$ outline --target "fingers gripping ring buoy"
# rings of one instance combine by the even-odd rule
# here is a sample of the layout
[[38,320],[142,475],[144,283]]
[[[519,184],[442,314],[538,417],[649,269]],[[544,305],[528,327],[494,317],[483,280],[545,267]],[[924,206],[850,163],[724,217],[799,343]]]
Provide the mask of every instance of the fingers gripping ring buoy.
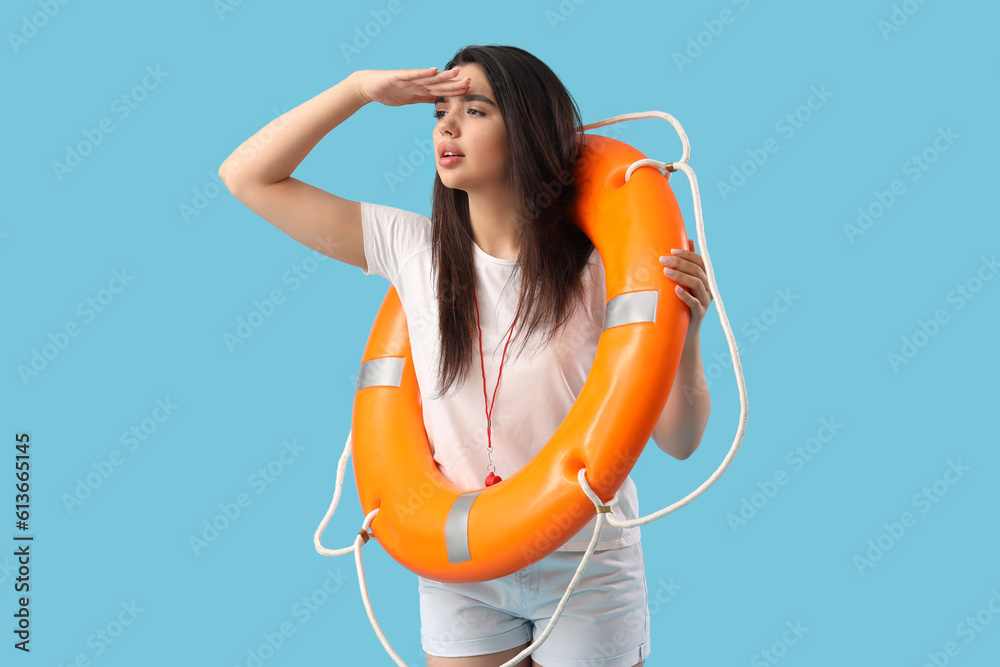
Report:
[[586,467],[586,481],[606,504],[612,499],[638,459],[666,403],[681,354],[690,316],[688,308],[674,293],[674,283],[664,275],[657,258],[685,245],[687,237],[678,205],[663,173],[654,164],[633,169],[625,182],[629,167],[646,156],[626,143],[603,136],[584,134],[584,151],[573,172],[579,189],[574,218],[599,251],[606,274],[607,296],[604,325],[590,373],[571,410],[546,445],[527,465],[489,488],[466,490],[453,485],[440,473],[430,453],[409,342],[406,318],[394,286],[386,294],[367,342],[358,379],[352,417],[352,446],[357,491],[365,515],[378,509],[370,532],[396,561],[421,576],[445,582],[483,581],[511,574],[547,556],[582,529],[598,511],[577,482],[577,472]]

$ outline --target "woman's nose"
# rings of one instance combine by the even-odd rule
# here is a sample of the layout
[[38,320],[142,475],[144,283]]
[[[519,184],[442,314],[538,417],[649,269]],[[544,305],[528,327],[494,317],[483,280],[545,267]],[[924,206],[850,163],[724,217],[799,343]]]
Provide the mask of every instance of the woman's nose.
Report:
[[449,112],[445,114],[445,116],[439,119],[435,128],[443,134],[447,133],[453,135],[457,134],[459,130],[458,127],[458,123],[455,118],[454,114]]
[[437,129],[443,134],[448,134],[454,136],[457,132],[456,124],[450,120],[450,116],[447,116],[439,121]]

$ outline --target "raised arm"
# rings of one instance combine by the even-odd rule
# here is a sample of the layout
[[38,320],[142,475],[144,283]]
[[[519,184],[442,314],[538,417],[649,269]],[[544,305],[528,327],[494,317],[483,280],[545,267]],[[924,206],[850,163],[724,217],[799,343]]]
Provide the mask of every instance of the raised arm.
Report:
[[218,173],[229,190],[237,199],[290,237],[319,252],[367,271],[362,235],[360,203],[339,197],[294,178],[290,175],[321,139],[369,101],[357,86],[357,71],[339,83],[275,119],[240,145],[221,165]]
[[272,121],[242,144],[224,161],[219,170],[220,177],[237,199],[290,237],[319,252],[367,271],[367,262],[364,252],[360,203],[337,196],[291,177],[293,171],[324,136],[369,102],[374,101],[390,106],[433,101],[436,96],[462,94],[468,86],[468,80],[453,80],[457,70],[438,73],[433,69],[416,70],[358,70],[337,84]]

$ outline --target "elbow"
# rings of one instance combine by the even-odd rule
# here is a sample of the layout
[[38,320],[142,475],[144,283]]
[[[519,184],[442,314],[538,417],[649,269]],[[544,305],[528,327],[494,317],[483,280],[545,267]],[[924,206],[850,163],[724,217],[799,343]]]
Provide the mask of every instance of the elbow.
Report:
[[701,444],[707,426],[708,416],[707,412],[703,418],[699,419],[694,429],[682,433],[674,432],[670,435],[658,434],[654,431],[653,438],[659,448],[665,453],[679,461],[684,461],[691,457]]
[[697,389],[693,394],[684,393],[685,403],[678,391],[672,391],[653,431],[653,438],[662,451],[680,461],[688,459],[698,448],[705,432],[711,411],[711,399],[702,377]]
[[695,443],[694,445],[684,449],[676,448],[669,450],[664,450],[678,461],[683,461],[688,459],[698,447],[698,443]]
[[654,432],[653,439],[661,451],[677,460],[682,461],[688,458],[697,447],[697,443],[692,447],[682,448],[676,440],[664,440],[662,437],[658,439]]
[[236,190],[241,187],[246,180],[245,178],[238,178],[238,174],[244,165],[241,165],[239,160],[234,154],[227,158],[220,166],[218,172],[219,178],[230,192],[235,194]]
[[[239,160],[230,157],[220,166],[218,171],[219,177],[228,190],[235,196],[238,190],[245,191],[249,191],[249,189],[272,184],[272,181],[263,181],[259,180],[255,177],[244,172],[243,176],[237,176],[245,165],[240,164]],[[274,184],[282,181],[273,181]],[[287,180],[287,177],[280,180]]]
[[220,179],[227,189],[232,193],[234,189],[233,176],[233,171],[230,164],[226,161],[219,167],[218,174]]

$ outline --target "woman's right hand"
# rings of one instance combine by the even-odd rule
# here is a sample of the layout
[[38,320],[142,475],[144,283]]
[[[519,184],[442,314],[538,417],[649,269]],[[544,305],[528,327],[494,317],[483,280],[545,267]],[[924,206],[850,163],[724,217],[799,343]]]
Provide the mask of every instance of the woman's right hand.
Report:
[[353,75],[356,79],[358,90],[364,100],[378,102],[387,106],[395,106],[423,102],[433,103],[437,97],[461,94],[467,91],[470,84],[470,77],[456,79],[459,69],[455,69],[437,72],[436,68],[422,69],[376,70],[357,70]]

